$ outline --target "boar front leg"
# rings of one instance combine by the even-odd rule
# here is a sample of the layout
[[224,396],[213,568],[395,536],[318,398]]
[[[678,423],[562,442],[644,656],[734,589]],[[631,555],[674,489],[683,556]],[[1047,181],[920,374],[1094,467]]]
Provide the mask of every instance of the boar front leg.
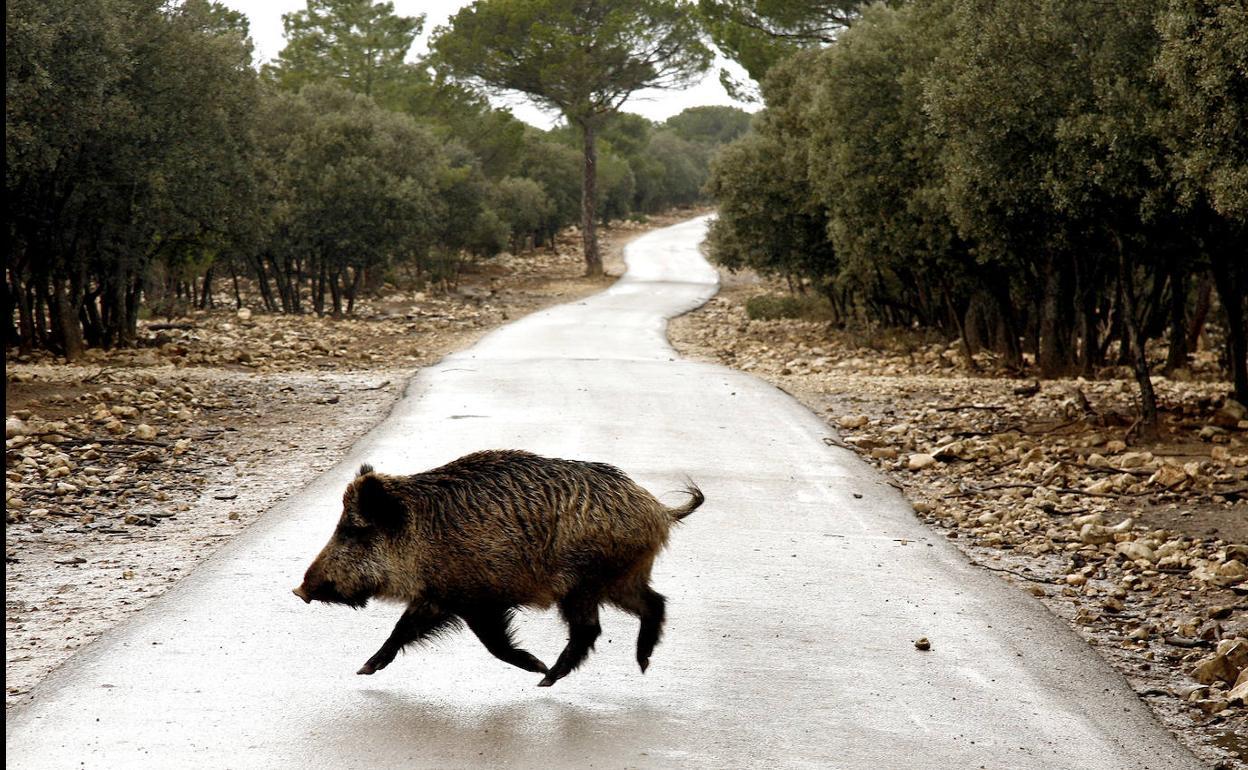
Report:
[[414,602],[405,610],[390,635],[380,648],[359,670],[357,674],[370,675],[386,667],[404,647],[445,629],[457,621],[456,617],[432,605],[422,602],[418,603]]

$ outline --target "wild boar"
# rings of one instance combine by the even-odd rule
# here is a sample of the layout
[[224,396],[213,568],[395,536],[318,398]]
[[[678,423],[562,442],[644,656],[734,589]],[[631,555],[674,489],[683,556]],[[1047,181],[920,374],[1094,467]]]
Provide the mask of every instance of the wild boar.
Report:
[[[640,618],[635,658],[644,674],[665,621],[665,598],[650,587],[652,563],[666,543],[672,525],[697,509],[706,499],[692,482],[685,491],[692,497],[686,505],[670,509],[612,465],[548,458],[521,451],[485,451],[470,454],[437,469],[409,476],[379,474],[365,464],[343,494],[343,512],[332,537],[308,569],[295,594],[302,599],[362,607],[372,598],[404,602],[406,609],[387,640],[357,673],[370,675],[386,667],[405,646],[465,623],[494,656],[521,669],[545,674],[539,686],[550,686],[583,663],[600,633],[599,606],[606,601]],[[513,642],[511,620],[517,607],[545,608],[556,604],[569,629],[569,640],[552,669]]]

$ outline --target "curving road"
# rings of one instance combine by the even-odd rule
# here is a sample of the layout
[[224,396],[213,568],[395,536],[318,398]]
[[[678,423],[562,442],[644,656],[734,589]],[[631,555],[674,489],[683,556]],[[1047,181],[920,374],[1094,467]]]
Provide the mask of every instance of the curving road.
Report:
[[[7,759],[13,768],[670,767],[693,768],[1186,768],[1200,766],[1151,717],[1122,679],[1030,596],[975,568],[916,521],[905,501],[851,453],[824,445],[825,425],[780,390],[731,369],[679,360],[665,340],[665,319],[699,306],[716,291],[716,274],[697,252],[707,221],[699,219],[647,235],[627,249],[628,274],[607,292],[524,318],[419,374],[393,412],[332,471],[292,496],[160,599],[71,660],[36,689],[34,701],[7,714]],[[386,472],[411,472],[490,446],[614,462],[657,493],[679,488],[686,474],[701,484],[709,502],[678,529],[655,571],[655,586],[669,597],[669,624],[647,675],[640,676],[632,659],[635,620],[607,610],[597,651],[584,667],[551,689],[535,687],[539,678],[496,661],[465,631],[405,656],[372,678],[353,673],[387,635],[400,610],[376,604],[363,611],[301,604],[289,591],[335,525],[342,487],[364,459]],[[565,639],[553,612],[525,615],[518,634],[539,657],[552,661]],[[931,637],[933,651],[917,652],[910,640]]]

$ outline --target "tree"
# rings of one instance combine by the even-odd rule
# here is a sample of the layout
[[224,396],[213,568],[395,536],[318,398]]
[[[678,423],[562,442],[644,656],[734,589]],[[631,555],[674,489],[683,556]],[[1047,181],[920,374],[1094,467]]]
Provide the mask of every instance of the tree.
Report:
[[1248,404],[1248,266],[1244,257],[1244,243],[1248,241],[1248,11],[1240,4],[1201,0],[1170,0],[1157,21],[1162,41],[1156,69],[1173,101],[1163,128],[1173,157],[1172,169],[1181,202],[1190,217],[1208,225],[1204,243],[1227,318],[1230,362],[1237,400]]
[[924,83],[937,56],[952,36],[949,2],[938,0],[901,7],[873,6],[831,46],[820,53],[813,72],[814,94],[805,111],[811,140],[808,153],[811,189],[828,211],[828,229],[841,265],[840,282],[854,285],[864,300],[898,315],[897,321],[957,327],[968,361],[973,350],[964,323],[971,301],[967,275],[974,270],[968,243],[957,234],[941,194],[940,142],[928,122],[924,100]]
[[536,129],[530,129],[530,133],[525,142],[518,169],[519,175],[538,183],[551,204],[538,229],[537,245],[547,243],[555,247],[555,236],[561,228],[578,221],[580,214],[580,205],[582,165],[580,152],[560,142],[554,141]]
[[133,344],[150,266],[203,258],[245,228],[250,215],[252,138],[250,121],[255,109],[255,75],[249,68],[251,52],[242,20],[217,4],[195,1],[172,6],[155,0],[97,0],[90,2],[15,2],[6,7],[6,74],[8,97],[6,151],[12,260],[8,265],[10,293],[17,298],[21,345],[50,347],[73,359],[88,345]]
[[511,251],[518,253],[540,238],[541,229],[545,221],[552,216],[553,205],[539,183],[531,179],[516,177],[507,177],[497,183],[492,194],[492,207],[507,225]]
[[372,96],[403,77],[409,68],[404,59],[423,26],[424,16],[407,17],[396,15],[392,2],[374,2],[370,0],[307,0],[306,9],[282,15],[287,42],[275,64],[266,65],[263,71],[283,88],[295,90],[311,82],[332,81],[352,91]]
[[[299,280],[307,279],[315,312],[350,313],[365,272],[398,257],[423,257],[443,230],[447,214],[440,197],[440,184],[451,171],[435,138],[408,116],[379,108],[368,98],[328,83],[307,86],[297,94],[276,93],[263,110],[267,117],[262,143],[274,174],[271,184],[277,192],[273,205],[275,222],[268,261],[277,275],[279,292],[290,309],[298,309]],[[331,305],[324,304],[327,291]]]
[[696,21],[673,0],[630,0],[624,3],[601,0],[478,0],[452,17],[449,27],[439,28],[432,45],[436,62],[455,78],[495,91],[523,93],[542,107],[558,110],[581,135],[583,160],[581,220],[587,275],[602,275],[602,264],[596,236],[597,133],[606,119],[617,112],[631,95],[642,88],[670,88],[684,86],[709,66],[710,53],[700,40]]
[[829,292],[839,268],[835,251],[828,237],[826,214],[809,186],[806,151],[809,139],[802,112],[811,99],[809,71],[818,52],[806,50],[774,67],[763,82],[763,92],[769,107],[757,116],[755,130],[725,147],[713,163],[707,189],[718,203],[720,213],[710,229],[709,242],[713,259],[731,269],[746,267],[768,274],[812,279],[821,291]]
[[[725,0],[699,0],[698,12],[716,47],[727,56],[741,65],[755,82],[761,83],[769,70],[783,59],[804,48],[818,48],[832,43],[840,30],[848,26],[857,16],[861,7],[868,4],[866,0]],[[726,71],[721,71],[720,80],[730,95],[747,101],[754,98],[746,85],[737,81]]]
[[666,120],[664,126],[682,139],[691,142],[716,146],[730,142],[745,134],[750,127],[751,115],[740,108],[729,106],[709,105],[688,108]]

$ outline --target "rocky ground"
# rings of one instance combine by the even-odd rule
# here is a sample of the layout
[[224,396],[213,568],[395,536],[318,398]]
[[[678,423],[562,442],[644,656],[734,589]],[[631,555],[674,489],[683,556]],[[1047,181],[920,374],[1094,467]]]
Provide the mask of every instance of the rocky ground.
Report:
[[[131,350],[91,351],[85,360],[70,366],[48,355],[8,356],[6,364],[6,707],[21,701],[47,673],[127,614],[138,610],[281,499],[336,462],[345,449],[383,417],[417,369],[469,345],[489,329],[538,309],[600,291],[611,279],[583,279],[583,261],[574,231],[561,236],[558,251],[504,256],[468,267],[455,292],[440,294],[386,289],[361,303],[354,317],[339,319],[264,314],[248,307],[141,322],[141,345]],[[683,211],[642,224],[622,223],[601,231],[608,274],[622,273],[622,245],[640,233],[696,214]]]
[[1180,739],[1214,767],[1248,767],[1248,448],[1248,413],[1228,397],[1229,385],[1210,380],[1212,357],[1203,353],[1182,380],[1156,379],[1163,423],[1160,439],[1146,443],[1133,439],[1134,384],[1127,371],[1107,370],[1098,380],[1033,381],[992,376],[993,361],[982,358],[973,374],[954,345],[833,331],[826,322],[794,319],[750,320],[745,306],[752,297],[781,294],[780,287],[726,274],[724,290],[704,308],[674,321],[669,336],[681,354],[729,365],[771,381],[826,418],[838,439],[886,474],[914,503],[916,515],[953,540],[974,562],[1038,597],[1117,667]]

